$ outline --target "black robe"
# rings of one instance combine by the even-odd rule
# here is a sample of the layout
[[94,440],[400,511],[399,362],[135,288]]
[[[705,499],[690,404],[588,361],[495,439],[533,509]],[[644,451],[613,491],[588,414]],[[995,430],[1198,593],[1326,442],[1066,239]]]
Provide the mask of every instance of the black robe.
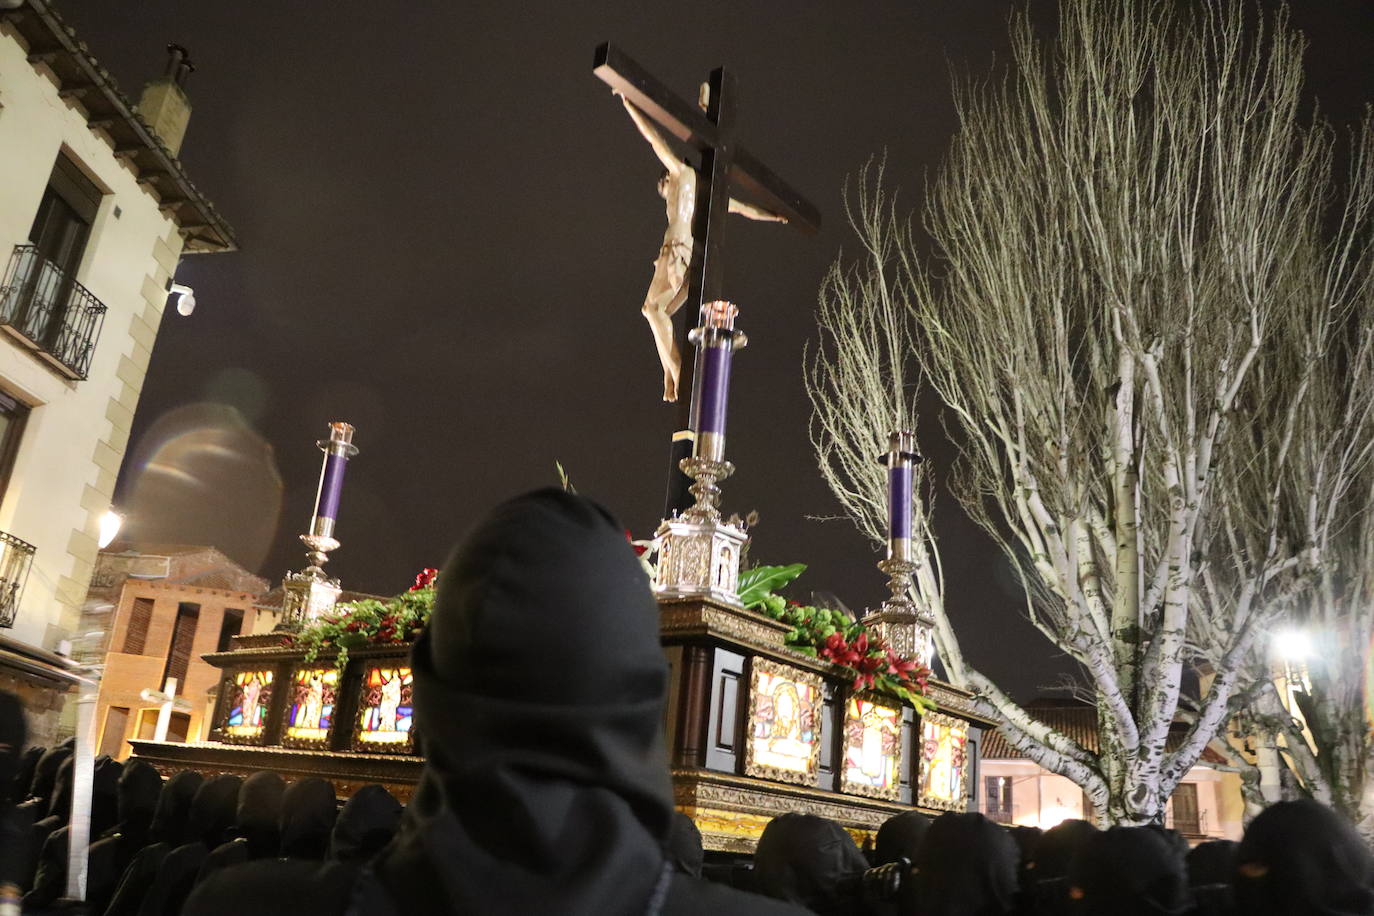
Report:
[[288,787],[283,798],[281,813],[281,842],[279,854],[282,858],[322,861],[327,855],[331,835],[338,813],[337,799],[332,784],[323,779],[312,777],[294,783]]
[[27,739],[27,731],[21,701],[9,692],[0,691],[0,885],[17,884],[24,864],[18,848],[23,836],[22,821],[12,810],[16,783],[16,775],[22,773],[24,758],[23,747]]
[[192,802],[203,783],[202,775],[193,771],[180,771],[172,776],[162,789],[148,834],[150,844],[137,851],[119,876],[117,887],[105,910],[105,916],[137,916],[143,897],[169,852],[183,843]]
[[1234,880],[1236,911],[1251,916],[1367,916],[1374,913],[1374,856],[1353,827],[1339,814],[1313,800],[1276,803],[1263,811],[1248,827],[1237,852],[1237,866]]
[[[662,731],[667,669],[658,638],[658,611],[642,570],[619,525],[602,508],[559,490],[544,490],[502,505],[465,540],[440,577],[434,615],[412,652],[415,722],[425,740],[426,768],[397,835],[354,885],[347,911],[371,916],[473,914],[608,916],[657,913],[780,914],[800,911],[672,873],[665,853],[673,804]],[[216,874],[188,902],[187,914],[220,913],[224,888],[282,884],[281,863],[252,863]],[[274,906],[259,913],[334,913],[331,884],[305,909]]]
[[1036,916],[1060,916],[1069,912],[1072,901],[1069,897],[1068,872],[1073,859],[1100,830],[1086,820],[1069,819],[1047,830],[1036,843],[1023,875],[1023,885],[1026,895],[1023,906],[1027,913]]
[[151,826],[162,789],[162,780],[156,769],[144,761],[135,759],[127,763],[119,778],[117,803],[118,825],[90,845],[88,858],[86,903],[89,912],[99,916],[108,905],[120,877],[138,851],[148,844]]
[[243,782],[238,795],[232,839],[218,846],[210,852],[201,866],[196,879],[198,883],[217,870],[246,862],[276,855],[280,845],[280,819],[285,782],[278,773],[270,771],[261,771],[251,775]]
[[203,783],[192,802],[186,825],[186,842],[168,852],[143,898],[138,911],[139,916],[178,916],[194,885],[201,866],[211,850],[222,843],[234,825],[237,798],[242,781],[241,776],[219,775]]
[[770,821],[759,840],[754,859],[754,883],[759,892],[775,899],[799,904],[822,916],[848,916],[861,913],[860,881],[867,867],[867,861],[848,833],[836,822],[819,816],[802,814],[784,814]]
[[[70,823],[53,830],[42,846],[32,887],[23,899],[25,908],[33,910],[48,906],[66,895],[70,846]],[[119,813],[119,784],[124,766],[107,755],[96,759],[93,775],[88,839],[97,839],[117,826]]]
[[340,812],[331,835],[329,857],[333,861],[345,863],[363,863],[370,859],[391,841],[399,824],[404,809],[390,792],[380,785],[370,784],[358,789],[347,801]]
[[1010,833],[981,814],[948,812],[934,819],[923,838],[915,862],[917,871],[911,884],[913,893],[902,897],[910,913],[915,905],[924,916],[1002,916],[1012,912],[1017,902],[1019,850]]

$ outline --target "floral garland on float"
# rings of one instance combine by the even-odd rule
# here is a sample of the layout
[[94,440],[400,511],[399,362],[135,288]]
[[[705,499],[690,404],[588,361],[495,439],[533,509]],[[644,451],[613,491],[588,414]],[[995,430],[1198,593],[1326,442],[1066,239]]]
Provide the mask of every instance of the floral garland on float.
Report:
[[438,569],[424,568],[416,575],[414,583],[407,591],[386,600],[366,599],[337,605],[333,614],[325,615],[307,625],[293,637],[292,645],[305,650],[304,662],[313,662],[321,652],[330,649],[338,649],[336,666],[341,670],[346,666],[350,649],[368,645],[412,642],[417,637],[433,611]]

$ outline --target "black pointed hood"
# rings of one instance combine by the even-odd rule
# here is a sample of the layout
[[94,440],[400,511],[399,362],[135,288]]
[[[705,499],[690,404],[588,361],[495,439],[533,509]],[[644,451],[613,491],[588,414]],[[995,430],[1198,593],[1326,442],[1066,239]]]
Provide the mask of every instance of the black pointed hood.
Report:
[[411,914],[497,912],[570,916],[644,913],[665,893],[670,874],[663,853],[671,824],[672,800],[662,730],[667,670],[658,639],[658,609],[623,529],[602,507],[552,488],[518,498],[497,508],[459,547],[440,577],[434,617],[413,650],[415,720],[425,742],[426,769],[397,837],[379,858],[375,871],[400,912]]
[[1353,826],[1331,809],[1311,799],[1277,803],[1262,811],[1248,827],[1236,855],[1235,900],[1237,912],[1265,916],[1351,916],[1374,913],[1374,856]]
[[240,787],[236,807],[234,833],[245,841],[248,847],[249,858],[255,859],[275,855],[280,845],[280,821],[285,782],[278,773],[271,771],[260,771],[249,776]]
[[1181,916],[1191,911],[1192,901],[1182,849],[1163,831],[1150,827],[1117,827],[1093,834],[1071,864],[1069,876],[1071,895],[1078,899],[1078,912],[1088,916]]
[[16,774],[23,759],[23,748],[27,738],[27,729],[21,702],[14,695],[0,690],[0,807],[9,800]]
[[141,843],[148,833],[162,790],[162,779],[154,767],[145,761],[135,759],[128,762],[120,775],[117,790],[117,806],[119,832]]
[[11,790],[8,800],[16,804],[23,802],[28,796],[39,762],[46,750],[42,747],[31,747],[24,751],[22,756],[17,763],[14,776],[12,777]]
[[874,852],[875,858],[874,865],[879,866],[895,862],[902,857],[914,863],[922,840],[931,825],[932,818],[917,811],[906,811],[891,817],[880,826],[876,834]]
[[194,795],[186,821],[183,844],[199,843],[212,850],[226,839],[234,823],[237,798],[242,778],[234,775],[218,775],[202,783]]
[[28,792],[28,799],[36,802],[40,812],[38,816],[46,816],[55,787],[59,772],[66,761],[71,758],[73,751],[67,741],[46,751],[37,763]]
[[117,825],[119,821],[119,787],[124,765],[107,755],[103,755],[94,762],[91,793],[90,822],[90,836],[97,838]]
[[205,780],[197,771],[183,770],[171,776],[160,793],[150,829],[150,839],[174,847],[181,845],[186,839],[186,825],[193,798]]
[[759,840],[755,854],[754,873],[758,890],[769,897],[803,905],[822,916],[846,916],[857,911],[858,883],[867,866],[867,862],[849,834],[835,821],[813,815],[790,813],[775,818],[766,826]]
[[330,844],[330,859],[341,862],[359,862],[369,859],[385,846],[395,834],[403,809],[395,797],[381,785],[371,784],[360,788],[351,796],[340,811],[332,833]]
[[915,895],[922,913],[931,916],[1001,916],[1012,911],[1016,900],[1019,851],[1008,830],[976,812],[947,812],[934,819],[922,840],[916,860]]
[[280,822],[280,855],[287,858],[321,860],[325,858],[338,811],[335,791],[331,783],[318,777],[309,777],[293,783],[287,788],[282,798]]

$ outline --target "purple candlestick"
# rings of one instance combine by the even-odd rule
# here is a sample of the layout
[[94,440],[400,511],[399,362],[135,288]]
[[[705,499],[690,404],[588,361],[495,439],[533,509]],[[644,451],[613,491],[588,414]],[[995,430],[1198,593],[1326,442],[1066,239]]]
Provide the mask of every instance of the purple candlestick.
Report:
[[337,519],[347,460],[343,455],[326,454],[316,500],[315,517],[322,518]]
[[913,471],[911,465],[906,461],[899,460],[888,465],[889,500],[889,536],[890,540],[910,539],[912,526],[911,512]]
[[693,427],[698,432],[714,433],[724,436],[726,428],[727,404],[732,361],[732,347],[727,343],[714,343],[703,348],[697,416],[694,419]]

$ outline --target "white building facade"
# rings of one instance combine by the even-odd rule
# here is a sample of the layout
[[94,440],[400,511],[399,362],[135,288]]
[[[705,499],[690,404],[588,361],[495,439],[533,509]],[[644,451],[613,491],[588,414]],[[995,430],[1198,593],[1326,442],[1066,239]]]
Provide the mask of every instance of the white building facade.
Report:
[[82,608],[97,558],[100,519],[108,511],[177,262],[184,254],[234,250],[234,234],[186,177],[175,157],[191,111],[181,84],[191,67],[183,51],[175,48],[166,74],[146,87],[139,107],[133,106],[44,0],[25,0],[15,9],[0,9],[0,521],[0,688],[22,695],[29,710],[33,743],[46,743],[57,735],[66,694],[74,680],[70,645],[79,639]]

